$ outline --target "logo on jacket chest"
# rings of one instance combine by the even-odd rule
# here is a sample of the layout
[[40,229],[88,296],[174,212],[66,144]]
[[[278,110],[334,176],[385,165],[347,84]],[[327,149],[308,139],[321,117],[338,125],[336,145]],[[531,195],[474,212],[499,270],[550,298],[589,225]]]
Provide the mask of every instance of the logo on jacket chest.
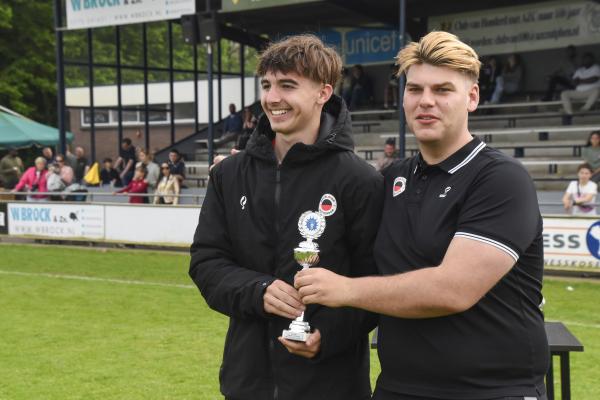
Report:
[[319,203],[319,211],[323,216],[328,217],[334,214],[337,209],[337,202],[334,196],[330,194],[324,194],[321,199]]
[[394,180],[392,190],[393,188],[393,197],[395,197],[399,195],[405,191],[406,187],[406,181],[407,181],[405,177],[396,177]]

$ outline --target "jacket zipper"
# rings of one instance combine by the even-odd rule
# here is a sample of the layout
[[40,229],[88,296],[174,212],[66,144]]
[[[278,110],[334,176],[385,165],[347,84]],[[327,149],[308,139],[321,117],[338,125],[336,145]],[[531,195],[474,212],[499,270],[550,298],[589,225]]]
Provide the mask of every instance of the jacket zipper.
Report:
[[[281,192],[281,165],[277,164],[276,172],[274,201],[275,209],[275,228],[276,238],[279,238],[280,231],[279,214],[279,208]],[[278,386],[277,371],[272,370],[274,383],[273,398],[274,400],[278,400]],[[275,343],[272,338],[270,340],[271,359],[273,359],[273,355]],[[277,266],[277,255],[275,261]],[[269,321],[270,329],[272,324]]]

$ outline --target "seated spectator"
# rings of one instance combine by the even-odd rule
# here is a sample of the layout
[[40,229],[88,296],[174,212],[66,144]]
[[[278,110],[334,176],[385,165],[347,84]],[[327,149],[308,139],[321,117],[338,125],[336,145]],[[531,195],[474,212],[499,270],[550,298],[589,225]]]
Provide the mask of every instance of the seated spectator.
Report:
[[234,143],[242,132],[243,128],[243,123],[242,119],[240,115],[236,113],[236,108],[235,104],[231,103],[229,107],[230,114],[225,118],[223,125],[223,133],[221,137],[218,141],[215,141],[215,146],[219,147],[229,142],[234,141]]
[[67,187],[74,183],[74,172],[70,165],[66,165],[65,158],[62,154],[58,154],[55,159],[55,160],[59,167],[59,174],[62,180]]
[[105,158],[103,161],[103,166],[100,172],[100,177],[101,185],[110,185],[114,187],[118,187],[122,186],[119,174],[117,170],[113,168],[112,163],[112,158]]
[[181,187],[184,187],[183,182],[185,178],[185,164],[183,160],[181,155],[177,149],[172,149],[169,153],[169,157],[168,164],[170,169],[170,173],[175,176],[178,180]]
[[572,104],[572,100],[585,100],[585,104],[581,108],[582,111],[589,111],[600,95],[600,66],[596,64],[593,54],[586,52],[583,56],[583,66],[578,68],[573,76],[573,82],[575,86],[575,90],[566,90],[561,93],[561,99],[565,114],[563,118],[563,124],[568,125],[572,124],[572,117],[573,111]]
[[245,107],[243,113],[243,119],[242,134],[240,135],[234,148],[239,151],[244,150],[249,139],[257,125],[257,120],[250,109],[251,108]]
[[354,110],[362,106],[367,105],[371,97],[372,93],[372,88],[370,80],[364,71],[363,66],[359,64],[352,67],[352,87],[349,105],[350,110]]
[[582,150],[582,157],[586,163],[590,165],[592,169],[593,174],[591,180],[597,183],[600,181],[600,131],[594,131],[590,133],[586,146]]
[[503,96],[517,94],[521,89],[524,71],[520,56],[516,54],[511,54],[508,58],[505,66],[502,70],[501,75],[496,80],[496,84],[491,98],[490,103],[495,104],[499,103],[502,99]]
[[23,162],[19,156],[16,148],[10,148],[8,153],[0,161],[0,186],[6,189],[13,189],[18,182],[20,178],[24,171],[24,166]]
[[83,148],[79,146],[75,148],[75,158],[74,162],[75,166],[73,167],[74,171],[75,183],[82,183],[84,177],[87,173],[90,167]]
[[[48,172],[46,168],[47,163],[45,157],[37,157],[35,160],[35,166],[28,168],[22,176],[18,183],[11,191],[13,194],[19,191],[36,192],[40,192],[44,193],[47,192],[47,183],[46,176]],[[35,202],[40,201],[46,201],[48,196],[45,194],[31,194],[27,196],[27,201]]]
[[597,184],[591,180],[592,174],[592,168],[589,164],[585,163],[578,166],[578,180],[570,182],[562,200],[565,210],[573,215],[596,215],[596,206],[595,206],[597,190]]
[[170,169],[168,163],[163,163],[161,166],[162,177],[159,182],[156,190],[154,200],[154,204],[162,204],[177,205],[179,201],[180,186],[178,179],[174,178],[176,177],[170,173]]
[[[47,186],[47,190],[50,192],[61,192],[65,190],[66,186],[62,180],[60,176],[60,166],[56,163],[52,163],[48,168],[48,172],[46,176]],[[49,200],[58,201],[65,199],[62,195],[51,195]]]
[[115,163],[115,167],[120,173],[120,178],[123,185],[127,185],[133,177],[134,173],[135,165],[136,153],[135,148],[132,144],[132,140],[128,138],[124,138],[121,143],[121,148],[119,156]]
[[342,69],[342,75],[338,87],[338,94],[345,100],[347,107],[350,104],[352,95],[352,77],[349,72],[348,68],[344,67]]
[[[493,95],[496,91],[502,68],[496,56],[491,56],[483,59],[482,64],[479,81],[481,99],[483,103],[490,103]],[[501,91],[502,87],[498,90]]]
[[577,55],[576,46],[570,45],[565,49],[564,57],[555,70],[547,77],[548,81],[548,87],[542,101],[553,101],[557,93],[557,88],[562,88],[562,90],[571,90],[575,88],[572,78],[577,68]]
[[396,64],[390,64],[390,72],[386,86],[384,92],[384,107],[386,110],[389,106],[389,100],[393,98],[393,107],[398,107],[399,78],[396,76],[397,70]]
[[392,164],[392,163],[398,159],[398,155],[396,150],[395,139],[390,138],[385,141],[384,152],[378,159],[376,162],[376,171],[382,171]]
[[149,186],[149,190],[154,191],[157,185],[160,174],[160,168],[158,164],[153,161],[153,155],[149,153],[144,149],[140,149],[138,153],[138,160],[139,160],[136,164],[136,168],[142,165],[146,168],[147,173],[145,179]]
[[148,184],[145,180],[146,170],[144,166],[140,166],[135,169],[134,176],[127,186],[113,193],[114,196],[118,193],[126,193],[130,194],[129,203],[136,204],[143,204],[145,196],[140,196],[132,195],[132,193],[137,194],[147,194]]

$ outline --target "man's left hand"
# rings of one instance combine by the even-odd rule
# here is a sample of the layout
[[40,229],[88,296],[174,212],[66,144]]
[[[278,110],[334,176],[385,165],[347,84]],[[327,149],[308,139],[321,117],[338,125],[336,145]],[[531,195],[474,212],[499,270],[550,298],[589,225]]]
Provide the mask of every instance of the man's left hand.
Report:
[[300,342],[288,340],[281,337],[277,338],[286,348],[290,353],[310,359],[315,357],[319,353],[320,349],[321,341],[321,335],[319,330],[315,328],[315,331],[309,335],[306,342]]
[[311,268],[298,272],[295,277],[294,284],[300,295],[304,304],[319,304],[331,307],[340,307],[348,305],[348,300],[351,293],[350,285],[351,283],[351,278],[344,277],[324,268]]

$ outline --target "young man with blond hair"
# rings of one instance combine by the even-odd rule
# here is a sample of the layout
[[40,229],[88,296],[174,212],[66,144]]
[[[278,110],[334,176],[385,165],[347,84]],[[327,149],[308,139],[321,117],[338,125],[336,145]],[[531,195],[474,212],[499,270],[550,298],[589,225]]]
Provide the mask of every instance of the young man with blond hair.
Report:
[[407,74],[403,103],[407,121],[419,144],[420,154],[393,164],[385,172],[384,211],[375,246],[374,255],[381,277],[348,278],[320,268],[299,272],[294,283],[305,304],[321,304],[333,307],[351,306],[380,313],[378,349],[382,370],[377,382],[374,400],[472,399],[545,399],[544,377],[547,370],[549,356],[541,309],[543,264],[542,222],[532,181],[525,169],[516,161],[473,137],[468,130],[468,113],[476,109],[479,99],[478,77],[480,65],[477,54],[454,35],[444,32],[432,32],[401,50],[397,58],[400,72]]
[[[341,72],[341,61],[336,52],[311,35],[300,35],[272,44],[260,56],[257,68],[261,83],[261,102],[264,112],[244,151],[224,159],[211,170],[209,185],[191,250],[190,274],[209,306],[230,317],[220,375],[221,391],[227,399],[243,400],[270,399],[295,400],[319,399],[328,400],[361,400],[370,398],[368,332],[377,324],[375,315],[356,309],[334,309],[322,306],[304,306],[297,291],[292,285],[294,276],[300,268],[294,257],[294,249],[314,235],[314,242],[318,243],[320,263],[340,275],[362,276],[376,273],[371,250],[381,212],[383,178],[354,154],[349,113],[343,101],[332,93]],[[313,330],[305,342],[284,339],[281,334],[302,311]]]

